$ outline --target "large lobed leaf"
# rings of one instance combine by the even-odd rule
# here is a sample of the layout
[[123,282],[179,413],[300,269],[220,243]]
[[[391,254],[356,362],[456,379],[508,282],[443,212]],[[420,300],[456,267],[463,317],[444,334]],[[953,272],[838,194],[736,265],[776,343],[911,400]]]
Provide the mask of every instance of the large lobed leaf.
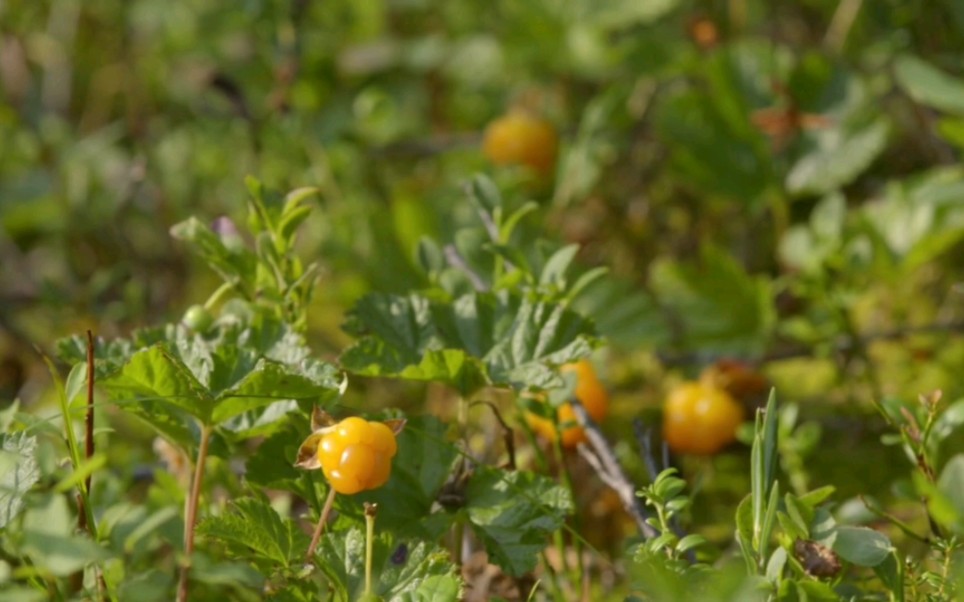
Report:
[[[389,533],[383,532],[375,538],[373,549],[373,592],[387,602],[447,602],[461,598],[463,582],[456,574],[446,551],[433,544],[415,539],[397,539]],[[364,590],[365,538],[363,529],[354,529],[326,535],[318,551],[321,567],[334,583],[341,600],[357,600]]]
[[[156,333],[154,345],[134,352],[114,373],[99,381],[117,402],[185,449],[194,446],[196,422],[220,426],[237,438],[268,435],[280,424],[280,420],[300,402],[323,404],[336,398],[344,388],[344,378],[333,365],[313,359],[302,338],[281,322],[253,312],[248,316],[227,315],[211,333],[203,336],[180,326],[171,326]],[[143,342],[140,337],[130,343]]]
[[698,267],[666,261],[656,262],[651,271],[651,285],[662,305],[674,314],[681,327],[682,348],[723,353],[753,354],[763,350],[776,323],[772,289],[767,279],[750,276],[735,260],[717,249],[705,248]]
[[545,388],[562,386],[562,381],[554,371],[555,366],[589,355],[593,342],[594,328],[589,320],[555,302],[526,300],[490,293],[469,293],[453,301],[433,300],[415,294],[407,296],[372,294],[358,302],[345,329],[361,338],[340,357],[341,364],[352,372],[372,376],[389,376],[420,380],[435,380],[445,382],[466,393],[486,384],[523,386]]
[[288,566],[302,556],[308,544],[308,538],[293,521],[283,519],[271,506],[264,496],[239,498],[233,502],[229,510],[222,515],[210,517],[199,524],[198,531],[200,535],[225,543],[236,556],[271,561],[283,566]]
[[565,516],[573,511],[573,502],[568,491],[548,478],[525,471],[508,471],[487,467],[479,467],[468,483],[465,494],[467,500],[466,511],[472,528],[484,545],[490,560],[511,575],[521,576],[535,567],[539,552],[545,547],[548,536],[562,526]]

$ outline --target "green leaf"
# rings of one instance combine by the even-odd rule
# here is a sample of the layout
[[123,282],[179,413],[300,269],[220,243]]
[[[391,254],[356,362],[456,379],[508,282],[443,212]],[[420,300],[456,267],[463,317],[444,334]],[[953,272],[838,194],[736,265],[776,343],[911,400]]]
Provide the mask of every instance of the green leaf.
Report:
[[937,488],[945,499],[956,511],[956,523],[959,528],[964,524],[964,454],[958,454],[949,460],[942,470],[937,483]]
[[825,501],[836,491],[835,486],[827,485],[811,491],[801,496],[797,497],[798,502],[812,510]]
[[894,72],[897,82],[915,101],[942,111],[959,115],[964,115],[964,80],[952,76],[946,73],[917,57],[906,54],[897,58],[894,67]]
[[188,243],[191,249],[198,255],[227,282],[240,282],[250,278],[253,274],[255,269],[255,257],[248,251],[228,249],[217,234],[194,217],[172,226],[170,233],[175,239],[182,240]]
[[756,44],[735,44],[727,47],[726,51],[709,55],[698,70],[700,81],[667,94],[657,107],[655,116],[658,132],[668,150],[678,181],[698,194],[727,197],[735,203],[746,205],[760,204],[765,192],[774,182],[774,169],[771,151],[762,133],[751,124],[750,117],[752,105],[760,102],[761,92],[753,84],[770,76],[765,72],[772,61],[773,50]]
[[23,497],[41,477],[36,458],[37,438],[23,433],[0,434],[0,530],[10,523],[22,510],[24,506]]
[[490,562],[498,565],[510,575],[521,576],[535,567],[539,551],[543,549],[550,534],[562,526],[565,516],[573,511],[573,502],[567,490],[547,478],[525,471],[506,471],[480,466],[472,476],[466,490],[467,505],[465,509],[473,530],[485,546]]
[[872,567],[875,573],[887,589],[898,594],[895,600],[903,602],[904,583],[903,576],[902,564],[897,556],[897,551],[895,550],[882,562]]
[[690,550],[706,543],[707,542],[706,538],[698,534],[690,534],[680,539],[676,546],[677,553],[685,553]]
[[[462,583],[445,551],[430,543],[418,539],[398,538],[387,532],[382,532],[375,538],[373,548],[373,592],[387,602],[446,602],[459,599],[462,593]],[[319,566],[335,584],[341,600],[358,600],[364,589],[365,537],[363,529],[357,528],[326,535],[318,549]]]
[[308,545],[308,538],[292,520],[283,520],[263,495],[246,497],[235,500],[224,514],[207,518],[198,525],[198,533],[202,536],[220,541],[228,545],[235,555],[244,558],[253,557],[268,560],[287,567],[302,556]]
[[212,416],[213,423],[219,424],[245,412],[269,405],[280,400],[310,400],[320,405],[331,401],[338,396],[342,387],[342,380],[334,366],[320,363],[314,371],[301,370],[297,372],[290,367],[277,362],[262,358],[237,384],[219,395]]
[[485,384],[527,386],[547,388],[560,386],[564,383],[555,372],[554,367],[588,355],[591,349],[593,328],[588,320],[556,303],[521,301],[488,293],[472,293],[451,301],[433,301],[418,295],[404,297],[376,294],[365,297],[354,308],[345,330],[363,337],[342,355],[341,362],[349,371],[371,376],[392,376],[416,380],[435,380],[448,383],[466,394]]
[[796,535],[798,539],[810,540],[810,525],[812,518],[812,512],[807,508],[798,502],[796,498],[793,494],[787,493],[784,498],[787,515],[793,523],[796,529]]
[[773,583],[778,583],[782,576],[783,570],[788,558],[787,550],[782,547],[777,547],[771,555],[766,565],[765,575],[768,580]]
[[65,492],[76,486],[93,473],[106,465],[107,457],[105,454],[98,452],[88,458],[83,458],[81,464],[77,467],[57,484],[54,489],[59,493]]
[[451,522],[452,516],[446,513],[432,513],[440,491],[449,478],[459,451],[448,441],[446,425],[433,416],[417,416],[409,419],[404,429],[397,437],[398,451],[392,462],[392,471],[389,481],[379,489],[350,496],[338,496],[336,506],[342,511],[361,519],[363,502],[370,502],[379,504],[378,524],[401,534],[431,539],[438,538]]
[[625,29],[635,25],[652,23],[670,13],[680,5],[680,0],[651,0],[647,2],[638,2],[631,0],[605,0],[601,2],[591,4],[592,8],[586,16],[593,25],[613,29]]
[[140,571],[128,576],[119,586],[118,599],[123,600],[137,600],[141,602],[167,602],[170,598],[170,593],[173,589],[175,576],[172,572],[158,569],[150,569],[145,571]]
[[259,595],[265,578],[258,572],[246,563],[226,561],[222,559],[215,561],[202,552],[196,551],[192,557],[191,578],[199,582],[214,586],[230,588],[240,590],[257,590]]
[[581,247],[576,244],[571,244],[558,249],[546,262],[539,277],[539,283],[543,285],[557,285],[560,289],[564,287],[566,273],[569,267]]
[[72,536],[74,524],[71,512],[64,497],[60,495],[48,495],[38,505],[27,510],[23,520],[23,553],[28,555],[37,567],[56,576],[67,576],[81,569],[89,563],[105,559],[109,556],[106,550],[85,537]]
[[205,423],[209,423],[214,401],[207,389],[200,383],[189,368],[176,356],[164,346],[158,344],[148,349],[135,353],[119,373],[110,377],[101,383],[111,394],[115,401],[121,404],[131,404],[147,402],[168,404],[193,416]]
[[813,141],[811,150],[801,156],[790,170],[786,179],[786,187],[791,194],[800,195],[819,195],[828,193],[852,182],[869,167],[872,163],[885,149],[890,128],[886,121],[880,119],[857,130],[844,132],[833,130],[812,134]]
[[704,352],[751,354],[762,352],[770,338],[775,322],[772,287],[767,279],[750,275],[731,257],[721,250],[704,246],[699,266],[688,266],[664,260],[655,262],[651,268],[650,283],[661,305],[671,312],[681,326],[684,349],[697,349]]
[[889,539],[883,534],[870,528],[851,526],[837,526],[836,535],[832,548],[843,559],[859,566],[873,567],[883,562],[892,553],[894,549]]
[[502,204],[502,197],[498,187],[490,178],[482,174],[476,174],[470,182],[467,188],[469,199],[476,205],[477,209],[491,215],[501,208]]

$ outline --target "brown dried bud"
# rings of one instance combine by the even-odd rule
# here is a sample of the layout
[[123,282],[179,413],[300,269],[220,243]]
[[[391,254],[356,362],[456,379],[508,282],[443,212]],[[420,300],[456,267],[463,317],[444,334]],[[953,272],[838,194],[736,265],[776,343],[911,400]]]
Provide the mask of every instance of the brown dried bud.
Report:
[[820,578],[831,578],[837,575],[841,569],[840,560],[835,552],[822,544],[813,541],[797,539],[794,544],[794,555],[809,575]]

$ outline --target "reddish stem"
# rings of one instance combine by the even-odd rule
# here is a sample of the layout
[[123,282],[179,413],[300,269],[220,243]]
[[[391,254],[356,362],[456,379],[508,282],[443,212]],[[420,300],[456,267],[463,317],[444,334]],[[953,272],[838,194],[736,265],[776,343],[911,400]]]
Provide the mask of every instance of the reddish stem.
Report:
[[305,562],[310,563],[313,558],[328,518],[334,503],[336,492],[334,488],[330,488],[318,522],[306,553]]
[[198,506],[211,432],[207,425],[202,428],[200,442],[192,485],[186,508],[184,539],[185,560],[180,572],[176,602],[186,602],[188,593],[188,577],[191,566],[191,558],[194,548],[194,540]]

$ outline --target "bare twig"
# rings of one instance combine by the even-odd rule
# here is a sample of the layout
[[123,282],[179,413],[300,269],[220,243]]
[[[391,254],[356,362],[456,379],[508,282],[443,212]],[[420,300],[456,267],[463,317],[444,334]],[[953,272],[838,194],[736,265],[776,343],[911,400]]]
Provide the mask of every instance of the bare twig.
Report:
[[[94,348],[95,350],[93,335],[91,330],[87,330],[87,401],[85,455],[88,462],[94,454],[95,450],[94,435],[94,391],[95,381],[94,358]],[[90,493],[92,475],[88,474],[85,480],[87,492]]]
[[502,427],[504,443],[508,457],[508,468],[511,470],[516,470],[515,448],[514,441],[514,435],[513,431],[508,425],[502,416],[497,407],[493,402],[486,400],[477,400],[469,404],[471,408],[477,405],[484,405],[489,407],[495,417]]
[[488,287],[479,275],[470,267],[462,256],[458,251],[455,246],[450,244],[444,247],[444,253],[447,263],[465,274],[470,281],[473,287],[479,292],[487,291]]
[[[85,444],[85,460],[90,461],[95,452],[94,433],[94,397],[95,375],[95,347],[93,335],[91,330],[87,330],[87,402]],[[95,563],[94,568],[100,600],[106,599],[107,586],[103,573],[99,565]],[[83,522],[81,529],[87,528],[93,540],[97,539],[96,528],[94,524],[87,524],[86,518],[87,512],[79,512],[79,522]],[[93,475],[88,474],[85,480],[85,487],[89,499]]]
[[610,445],[578,399],[571,399],[570,403],[576,417],[586,434],[589,444],[579,444],[578,451],[596,471],[601,480],[617,493],[625,509],[634,519],[641,533],[648,539],[658,536],[656,530],[646,522],[648,514],[640,499],[636,495],[636,489],[623,470]]

